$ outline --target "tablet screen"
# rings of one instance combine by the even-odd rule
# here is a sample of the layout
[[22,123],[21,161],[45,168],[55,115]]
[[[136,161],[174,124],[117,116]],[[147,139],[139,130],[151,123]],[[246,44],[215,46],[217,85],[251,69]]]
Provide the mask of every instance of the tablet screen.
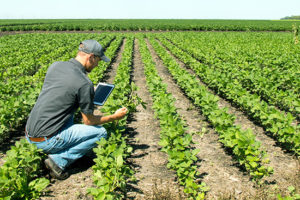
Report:
[[106,100],[109,96],[114,88],[114,85],[112,84],[103,83],[99,83],[96,88],[95,93],[94,100],[94,104],[100,105],[102,106],[105,102]]

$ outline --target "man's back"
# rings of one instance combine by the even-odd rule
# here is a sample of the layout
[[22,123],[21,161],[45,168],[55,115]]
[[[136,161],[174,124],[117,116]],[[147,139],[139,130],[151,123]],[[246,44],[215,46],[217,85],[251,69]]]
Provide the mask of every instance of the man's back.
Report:
[[51,135],[58,131],[73,114],[79,106],[83,109],[90,113],[94,106],[90,103],[94,95],[93,85],[86,75],[85,69],[76,59],[71,59],[70,61],[53,63],[49,68],[45,78],[44,85],[36,103],[30,114],[26,127],[28,134],[33,137],[42,137]]

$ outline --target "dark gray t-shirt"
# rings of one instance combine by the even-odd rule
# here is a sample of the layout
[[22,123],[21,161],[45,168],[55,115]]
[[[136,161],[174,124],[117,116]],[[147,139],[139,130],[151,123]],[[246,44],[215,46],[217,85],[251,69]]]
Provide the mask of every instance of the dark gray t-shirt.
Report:
[[86,71],[83,65],[75,59],[63,62],[55,62],[48,69],[41,92],[31,112],[27,121],[26,128],[29,136],[34,137],[42,137],[54,134],[59,130],[74,113],[79,108],[84,114],[92,114],[94,109],[93,98],[94,100],[94,88],[93,84],[86,75]]

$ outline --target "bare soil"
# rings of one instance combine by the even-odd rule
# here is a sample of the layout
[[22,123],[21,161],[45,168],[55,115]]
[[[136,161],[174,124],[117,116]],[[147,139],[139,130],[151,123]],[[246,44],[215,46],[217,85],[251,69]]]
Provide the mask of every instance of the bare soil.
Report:
[[135,175],[138,181],[136,185],[132,186],[136,188],[136,192],[133,192],[129,195],[137,199],[147,199],[155,194],[154,188],[157,188],[160,192],[167,188],[174,194],[178,194],[179,189],[175,180],[175,173],[167,169],[166,165],[168,161],[165,153],[161,152],[158,143],[160,139],[160,133],[159,122],[153,118],[154,114],[151,108],[153,104],[151,97],[147,89],[143,66],[138,47],[137,40],[135,40],[134,53],[133,76],[133,80],[139,88],[137,95],[142,98],[143,101],[147,103],[147,108],[143,109],[141,105],[137,107],[137,112],[134,113],[131,120],[128,125],[131,129],[130,145],[135,148],[129,161],[133,163],[136,171]]

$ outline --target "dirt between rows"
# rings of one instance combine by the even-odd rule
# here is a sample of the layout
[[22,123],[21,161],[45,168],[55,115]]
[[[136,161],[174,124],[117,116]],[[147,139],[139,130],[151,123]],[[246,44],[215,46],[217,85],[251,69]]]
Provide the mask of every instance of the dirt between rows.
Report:
[[[186,121],[187,129],[189,133],[196,132],[193,137],[194,144],[193,147],[200,149],[197,165],[203,181],[211,188],[207,195],[207,199],[274,199],[269,195],[273,192],[281,192],[285,195],[288,186],[293,185],[299,190],[300,185],[299,160],[297,160],[277,146],[274,140],[267,136],[263,129],[251,121],[240,111],[224,99],[220,98],[219,107],[227,107],[229,112],[237,116],[236,124],[241,125],[243,129],[250,128],[257,137],[258,140],[262,142],[262,146],[267,152],[271,161],[270,164],[274,169],[275,173],[265,180],[266,184],[261,187],[257,187],[250,179],[249,175],[238,166],[238,164],[218,140],[218,135],[201,114],[200,110],[193,105],[191,100],[187,98],[172,78],[168,71],[147,40],[146,40],[157,68],[158,72],[165,84],[166,82],[168,92],[172,94],[176,100],[175,104],[181,117]],[[158,120],[154,118],[154,112],[152,109],[152,99],[147,89],[144,68],[139,51],[139,45],[137,40],[135,40],[134,47],[134,56],[132,74],[132,80],[139,88],[137,93],[147,105],[146,110],[139,106],[136,112],[130,115],[127,128],[128,142],[134,149],[132,154],[128,161],[132,166],[136,173],[137,183],[130,183],[128,190],[129,190],[127,199],[134,199],[138,200],[149,199],[162,199],[169,200],[185,199],[182,193],[182,188],[177,184],[175,172],[167,169],[167,155],[161,152],[158,144],[160,129]],[[70,170],[71,176],[65,181],[51,180],[51,184],[47,189],[50,191],[40,198],[46,200],[46,199],[57,200],[94,199],[86,193],[88,188],[93,186],[92,176],[93,172],[91,167],[94,162],[86,157],[83,157],[70,166]],[[112,83],[118,66],[122,59],[122,54],[126,41],[125,39],[117,55],[112,64],[109,68],[103,81]],[[8,141],[7,144],[1,147],[0,164],[4,162],[5,151],[17,140],[24,136],[24,132],[21,135]],[[185,68],[184,64],[176,59],[180,66]],[[99,115],[99,110],[94,112]],[[194,73],[190,69],[189,73]]]
[[135,40],[134,50],[133,71],[132,75],[134,83],[138,86],[139,89],[136,94],[147,104],[147,108],[143,109],[141,105],[137,107],[137,111],[133,115],[132,121],[130,121],[128,127],[131,127],[133,133],[129,143],[134,149],[132,156],[129,160],[134,164],[136,172],[135,175],[138,181],[134,187],[138,190],[129,194],[136,199],[151,199],[155,197],[161,198],[165,197],[171,199],[180,199],[181,195],[181,190],[176,183],[175,179],[176,179],[174,172],[168,170],[166,166],[168,161],[166,154],[160,151],[160,146],[158,145],[160,132],[159,124],[158,120],[154,119],[154,112],[152,109],[153,102],[146,86],[146,79],[144,73],[144,68],[141,60],[141,56],[139,52],[137,40]]

